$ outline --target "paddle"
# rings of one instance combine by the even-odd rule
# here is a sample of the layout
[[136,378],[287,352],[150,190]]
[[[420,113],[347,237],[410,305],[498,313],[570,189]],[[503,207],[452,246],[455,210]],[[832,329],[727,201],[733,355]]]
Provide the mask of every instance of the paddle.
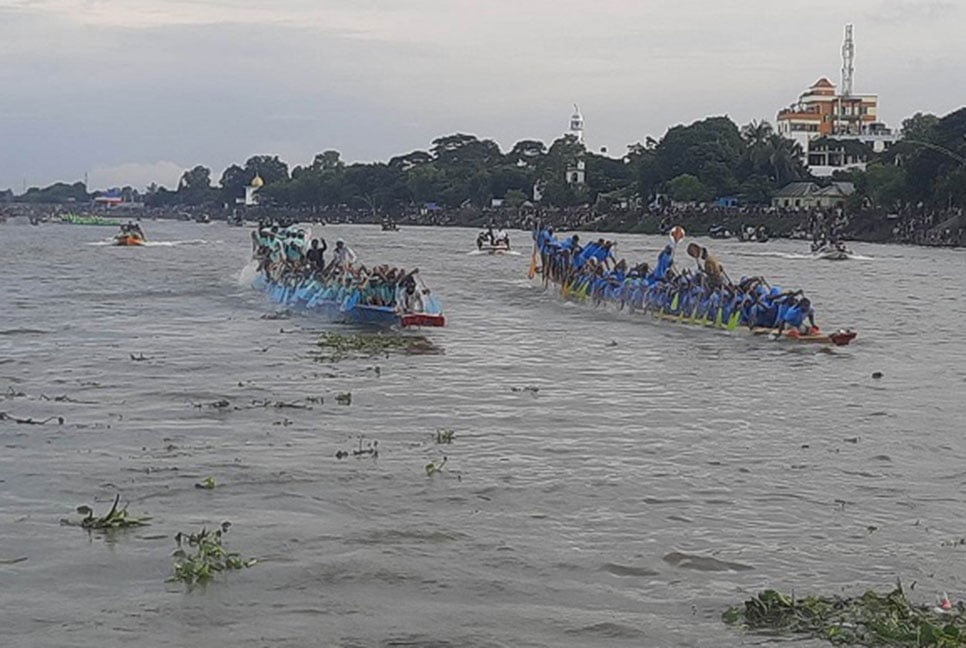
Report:
[[537,265],[536,259],[537,255],[537,249],[536,238],[534,238],[529,268],[528,273],[528,278],[532,280],[535,277]]

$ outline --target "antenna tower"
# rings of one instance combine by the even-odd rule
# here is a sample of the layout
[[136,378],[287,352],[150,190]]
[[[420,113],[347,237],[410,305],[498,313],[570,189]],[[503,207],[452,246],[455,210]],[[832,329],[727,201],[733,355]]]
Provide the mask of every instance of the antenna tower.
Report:
[[849,98],[853,92],[853,83],[854,67],[855,47],[853,37],[853,25],[848,23],[845,27],[845,38],[842,49],[843,66],[842,69],[842,95]]

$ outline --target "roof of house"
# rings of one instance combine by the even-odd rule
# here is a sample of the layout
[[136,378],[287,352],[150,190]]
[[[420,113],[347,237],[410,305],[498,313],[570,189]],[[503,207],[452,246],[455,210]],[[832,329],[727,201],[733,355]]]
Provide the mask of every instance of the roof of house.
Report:
[[776,191],[773,197],[787,198],[811,196],[815,191],[819,189],[818,185],[813,182],[792,182]]

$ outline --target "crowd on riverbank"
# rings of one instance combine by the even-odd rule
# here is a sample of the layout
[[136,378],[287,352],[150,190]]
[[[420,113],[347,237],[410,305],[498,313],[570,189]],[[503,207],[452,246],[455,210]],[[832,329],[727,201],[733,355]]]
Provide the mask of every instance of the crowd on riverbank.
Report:
[[[966,217],[962,208],[930,209],[923,206],[906,207],[897,211],[870,210],[848,213],[840,208],[803,208],[787,209],[753,205],[726,207],[711,205],[672,205],[650,209],[599,209],[587,205],[565,208],[536,207],[528,203],[521,207],[477,209],[473,207],[449,209],[432,206],[415,207],[390,215],[397,226],[459,226],[477,228],[489,226],[529,231],[538,222],[551,225],[558,231],[578,230],[608,232],[664,233],[671,224],[679,224],[695,235],[707,234],[714,226],[733,232],[749,227],[765,227],[771,237],[809,239],[819,236],[823,238],[950,247],[966,247]],[[168,219],[241,222],[268,219],[284,222],[341,223],[381,223],[387,215],[367,209],[306,207],[298,209],[265,207],[226,211],[202,207],[111,209],[85,207],[78,205],[52,205],[12,203],[0,206],[0,221],[20,216],[37,222],[57,221],[65,214],[88,214],[121,219]]]

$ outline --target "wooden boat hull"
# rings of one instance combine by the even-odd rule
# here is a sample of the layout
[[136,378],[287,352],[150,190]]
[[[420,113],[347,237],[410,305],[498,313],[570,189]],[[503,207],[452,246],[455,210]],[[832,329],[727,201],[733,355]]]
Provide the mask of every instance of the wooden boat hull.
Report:
[[[784,341],[839,346],[845,346],[852,342],[857,336],[857,332],[847,329],[838,330],[829,334],[822,333],[812,334],[803,334],[796,330],[787,329],[782,332],[780,339]],[[665,313],[655,314],[656,318],[666,321],[697,326],[705,326],[727,330],[727,327],[704,319],[694,319]],[[776,333],[777,329],[758,327],[751,328],[739,326],[733,330],[738,331],[747,331],[756,336],[768,336]]]

